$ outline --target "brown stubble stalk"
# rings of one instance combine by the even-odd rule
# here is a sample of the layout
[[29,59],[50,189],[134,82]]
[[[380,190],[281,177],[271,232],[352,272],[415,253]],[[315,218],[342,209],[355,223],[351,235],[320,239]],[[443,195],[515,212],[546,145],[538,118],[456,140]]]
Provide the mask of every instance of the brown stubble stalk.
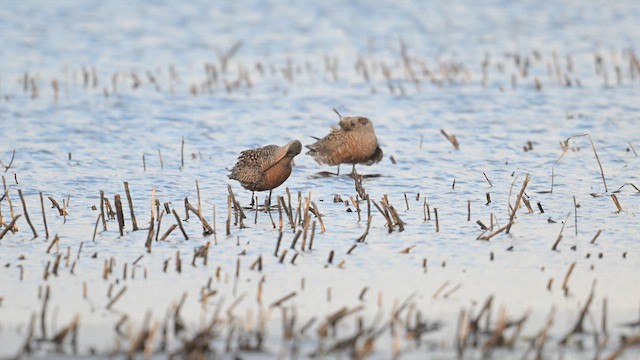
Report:
[[100,191],[100,211],[102,220],[103,230],[103,231],[107,231],[107,228],[105,214],[105,200],[104,191]]
[[120,235],[121,236],[125,235],[124,234],[124,218],[122,204],[120,195],[116,194],[114,197],[114,203],[116,210],[116,216],[117,218]]
[[135,216],[133,204],[128,182],[124,182],[124,186],[127,199],[130,211],[131,218],[132,224],[132,228],[133,232],[138,230],[137,222]]
[[562,239],[563,237],[562,232],[563,234],[564,227],[565,227],[571,212],[569,212],[566,217],[564,221],[558,236],[555,242],[552,247],[553,252],[554,251],[557,251],[557,247]]
[[443,136],[451,143],[455,150],[459,150],[459,144],[457,139],[455,135],[451,134],[451,135],[446,133],[445,130],[441,129],[440,131]]
[[189,238],[182,224],[182,222],[180,218],[175,209],[173,209],[171,210],[176,220],[177,224],[181,231],[183,235],[185,240],[189,240]]
[[154,237],[154,232],[159,231],[159,227],[156,231],[155,226],[156,223],[155,220],[157,216],[156,211],[157,211],[156,202],[156,190],[154,187],[152,190],[151,208],[150,213],[150,220],[148,233],[147,238],[145,243],[145,247],[148,253],[151,253],[151,249]]
[[37,238],[38,236],[37,232],[30,219],[29,215],[27,211],[26,203],[21,189],[18,189],[18,191],[21,201],[23,209],[24,214],[28,224],[31,229],[33,234],[33,238]]
[[13,217],[12,221],[10,222],[8,226],[3,229],[1,233],[0,231],[0,240],[4,237],[9,230],[14,229],[16,221],[23,215],[21,214],[16,215],[18,216]]
[[49,237],[49,232],[47,223],[45,210],[44,205],[44,200],[42,192],[39,193],[40,199],[41,209],[42,213],[44,226],[45,230],[46,238],[47,240]]
[[555,173],[555,167],[559,162],[566,154],[570,148],[569,145],[569,141],[579,137],[588,137],[598,164],[604,187],[606,193],[608,190],[602,165],[598,154],[596,150],[594,142],[589,134],[578,134],[580,135],[575,135],[568,138],[562,143],[563,151],[559,158],[553,162],[552,166],[551,183],[551,187],[549,191],[540,191],[540,193],[553,193]]
[[617,194],[611,194],[611,198],[615,205],[618,213],[622,212],[623,210],[619,201],[616,195]]
[[508,224],[506,228],[506,233],[508,234],[512,225],[514,222],[515,217],[516,213],[520,206],[520,203],[522,199],[524,192],[529,182],[530,178],[528,174],[527,174],[524,181],[523,182],[522,187],[520,191],[516,200],[515,206],[513,208],[510,215],[510,219]]

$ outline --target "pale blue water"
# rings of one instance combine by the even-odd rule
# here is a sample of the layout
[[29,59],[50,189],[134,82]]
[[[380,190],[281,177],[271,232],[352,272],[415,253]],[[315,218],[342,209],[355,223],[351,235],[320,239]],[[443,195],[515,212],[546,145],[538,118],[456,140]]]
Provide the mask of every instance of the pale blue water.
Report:
[[[531,310],[521,335],[537,335],[553,306],[557,313],[544,354],[578,359],[595,355],[593,336],[583,337],[584,351],[574,343],[563,349],[557,343],[572,327],[595,279],[595,298],[584,330],[599,330],[603,301],[607,299],[609,341],[602,354],[611,354],[619,344],[619,335],[634,333],[620,324],[638,320],[640,249],[636,232],[639,194],[628,185],[617,195],[623,209],[619,214],[609,194],[627,182],[640,186],[639,160],[630,147],[640,150],[638,90],[640,75],[630,55],[638,56],[640,6],[634,2],[488,2],[481,4],[441,2],[240,2],[213,4],[208,2],[90,3],[12,2],[0,7],[0,126],[0,160],[7,166],[15,149],[15,161],[5,174],[15,213],[23,213],[17,189],[23,189],[29,213],[40,236],[34,240],[24,217],[18,220],[19,231],[0,241],[0,357],[14,356],[23,344],[32,314],[40,314],[39,288],[51,286],[47,326],[48,339],[79,313],[78,353],[105,355],[120,349],[126,353],[149,311],[152,325],[161,326],[167,311],[187,292],[183,314],[189,339],[221,305],[227,325],[212,346],[219,355],[249,357],[296,356],[282,336],[282,312],[268,305],[295,290],[297,295],[283,305],[297,314],[296,332],[312,317],[318,319],[300,340],[301,358],[319,348],[317,329],[326,316],[344,307],[365,306],[361,313],[342,319],[326,346],[354,334],[357,316],[369,327],[381,308],[385,322],[401,302],[415,292],[414,309],[443,326],[418,346],[400,330],[395,340],[387,330],[376,342],[373,358],[388,358],[399,351],[405,357],[422,358],[429,349],[442,358],[455,357],[454,337],[461,308],[477,312],[488,296],[495,295],[492,322],[502,305],[512,320]],[[272,255],[278,235],[266,213],[247,212],[247,229],[232,228],[229,238],[225,234],[228,183],[242,204],[250,203],[250,193],[226,177],[242,149],[300,139],[306,145],[338,123],[332,107],[347,115],[364,115],[372,120],[386,159],[373,167],[358,166],[360,173],[383,175],[365,180],[363,185],[377,203],[385,193],[406,225],[405,231],[388,233],[383,216],[373,207],[371,229],[365,244],[346,254],[367,226],[342,203],[333,203],[335,193],[346,199],[356,194],[351,177],[315,178],[318,171],[334,171],[301,154],[287,183],[296,208],[298,192],[313,196],[328,230],[316,229],[313,252],[289,249],[293,234],[287,230],[280,248],[289,250],[283,265]],[[151,255],[145,252],[146,230],[132,232],[125,200],[126,235],[119,238],[115,220],[91,242],[101,190],[113,201],[115,193],[124,197],[123,181],[129,181],[139,227],[148,228],[152,189],[184,218],[184,197],[197,204],[196,179],[200,187],[203,212],[210,223],[216,205],[217,246],[194,218],[183,224],[191,239],[185,242],[177,228],[165,242],[154,242]],[[487,242],[475,240],[481,232],[475,220],[488,224],[493,213],[501,227],[508,222],[509,187],[512,206],[527,172],[532,178],[526,192],[535,213],[520,209],[510,235],[499,234]],[[224,348],[229,329],[252,328],[261,312],[266,318],[265,354]],[[609,192],[604,187],[588,138],[576,138],[556,169],[554,193],[538,193],[550,188],[552,163],[563,154],[558,142],[584,132],[591,135],[603,166]],[[60,235],[61,270],[44,281],[42,274],[57,255],[45,252],[55,234]],[[211,240],[208,266],[191,266],[193,250]],[[440,232],[436,233],[434,220],[423,222],[423,197],[439,212]],[[521,358],[529,343],[520,339],[514,349],[497,351],[495,358]],[[70,195],[66,224],[45,198],[51,195],[60,203]],[[50,238],[45,242],[38,192],[44,192]],[[200,294],[210,278],[216,293],[203,308]],[[35,355],[53,356],[53,345],[34,341]],[[551,251],[567,213],[571,212],[558,252]],[[113,257],[116,262],[113,274],[103,280],[103,263]],[[526,77],[520,72],[513,54],[531,62]],[[439,130],[458,136],[460,150],[455,151]],[[105,309],[110,299],[126,284],[127,290],[110,311]],[[124,313],[129,316],[122,338],[113,329]],[[575,262],[566,297],[561,288],[568,267]],[[239,43],[224,72],[220,56]],[[262,274],[249,269],[260,254],[265,264]],[[0,203],[4,223],[11,221],[6,199]],[[178,349],[181,338],[170,335],[168,352]],[[264,275],[262,303],[256,303],[257,287]],[[175,271],[176,250],[183,260],[182,274]],[[411,68],[404,66],[400,43],[404,43]],[[176,220],[165,216],[160,228],[162,233]],[[603,72],[596,73],[595,54],[603,58]],[[23,89],[24,73],[38,86]],[[230,317],[226,311],[237,298],[243,298]],[[482,63],[488,55],[489,65],[484,85]],[[576,235],[573,195],[579,205]],[[233,283],[238,258],[241,270],[238,284]],[[359,60],[365,62],[370,81],[363,75]],[[58,82],[58,100],[54,101],[53,79]],[[467,222],[467,200],[471,201],[471,222]],[[142,255],[135,268],[135,279],[131,279],[132,263]],[[216,66],[215,74],[205,72],[205,64]],[[589,243],[599,229],[604,229],[594,245]],[[330,250],[335,252],[333,264],[326,266]],[[637,348],[626,351],[628,359],[638,355]],[[181,142],[184,137],[184,165],[181,169]],[[69,270],[83,243],[73,274]],[[128,263],[128,278],[123,280],[123,264]],[[468,358],[480,357],[479,350],[469,351]],[[536,202],[540,201],[546,213],[538,213]],[[159,335],[149,345],[158,350]],[[64,260],[69,247],[71,254],[68,267]],[[491,193],[492,203],[486,206],[486,192]],[[286,195],[283,185],[273,195]],[[534,150],[522,151],[529,140]],[[42,336],[38,320],[35,338]],[[69,339],[63,349],[70,355]]]

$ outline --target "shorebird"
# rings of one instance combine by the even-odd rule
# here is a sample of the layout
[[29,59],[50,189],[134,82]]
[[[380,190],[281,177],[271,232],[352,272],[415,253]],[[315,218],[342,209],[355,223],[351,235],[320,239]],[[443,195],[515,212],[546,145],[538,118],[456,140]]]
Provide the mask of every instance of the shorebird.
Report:
[[338,111],[334,109],[340,118],[339,127],[333,127],[330,133],[321,139],[314,137],[317,141],[313,144],[305,146],[310,150],[305,154],[311,155],[318,164],[337,165],[338,167],[336,175],[339,175],[339,166],[344,163],[353,165],[351,173],[355,173],[355,165],[360,164],[371,165],[380,161],[383,157],[383,153],[378,143],[371,120],[365,117],[358,116],[342,117]]
[[287,180],[292,171],[292,164],[293,158],[301,152],[302,148],[301,142],[297,140],[293,140],[284,146],[272,145],[268,145],[263,147],[242,151],[228,178],[239,181],[242,187],[248,190],[252,191],[252,205],[254,191],[264,191],[269,190],[269,204],[271,197],[271,192]]

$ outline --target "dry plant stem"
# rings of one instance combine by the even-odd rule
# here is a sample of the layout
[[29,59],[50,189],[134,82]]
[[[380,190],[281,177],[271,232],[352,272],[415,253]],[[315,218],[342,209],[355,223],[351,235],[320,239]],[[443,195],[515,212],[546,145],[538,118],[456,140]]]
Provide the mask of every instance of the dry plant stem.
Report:
[[0,241],[10,229],[13,229],[16,222],[22,215],[23,214],[19,214],[15,217],[14,217],[7,227],[4,228],[0,234]]
[[129,186],[128,182],[124,182],[124,186],[127,199],[130,210],[131,219],[132,223],[132,227],[133,231],[137,231],[138,229],[137,222],[135,216],[134,209],[132,201],[132,198],[130,193]]
[[127,286],[125,285],[120,290],[109,302],[106,307],[107,311],[108,310],[117,302],[127,289]]
[[[156,242],[159,240],[159,236],[161,227],[162,220],[165,214],[165,210],[163,209],[161,210],[158,216],[156,229],[155,232],[155,240]],[[157,208],[156,211],[157,213]]]
[[487,176],[485,172],[483,172],[483,174],[488,183],[489,183],[490,187],[494,187],[493,186],[491,182]]
[[[155,224],[155,219],[157,215],[156,212],[156,190],[154,187],[152,190],[151,208],[150,213],[150,221],[148,233],[147,238],[145,243],[145,247],[148,253],[151,253],[151,248],[153,241],[155,231],[156,233]],[[159,227],[158,230],[159,232]]]
[[100,191],[100,209],[102,221],[103,229],[103,231],[107,231],[107,227],[105,215],[104,210],[105,203],[104,200],[105,200],[104,191]]
[[177,226],[176,224],[172,224],[163,235],[160,239],[160,241],[164,241]]
[[517,197],[515,205],[511,211],[509,224],[507,225],[506,232],[508,234],[510,230],[512,224],[513,224],[517,210],[519,209],[521,200],[525,190],[529,182],[529,175],[527,174],[524,181],[523,182],[522,187]]
[[115,195],[114,200],[115,207],[116,209],[116,213],[118,224],[120,235],[121,236],[125,235],[124,234],[123,232],[124,228],[124,219],[121,200],[120,195]]
[[213,229],[202,215],[200,210],[196,209],[189,203],[187,198],[185,198],[185,207],[187,210],[187,212],[190,211],[196,215],[201,222],[204,232],[204,236],[209,235],[214,233]]
[[47,224],[46,215],[44,205],[44,201],[42,192],[39,193],[40,198],[41,208],[43,219],[43,221],[45,229],[46,239],[50,238],[49,237],[48,225]]
[[285,302],[289,300],[297,295],[298,294],[294,291],[274,302],[270,305],[271,308],[280,306],[281,305]]
[[577,321],[573,328],[559,341],[560,345],[566,345],[571,337],[575,334],[579,334],[584,332],[583,323],[588,312],[591,304],[594,298],[594,296],[596,281],[594,280],[591,288],[590,293],[580,313]]
[[14,161],[15,157],[16,150],[14,148],[11,159],[9,163],[9,165],[5,166],[5,168],[4,172],[6,173],[12,165],[13,161]]
[[622,212],[623,210],[620,203],[615,194],[611,194],[611,198],[615,205],[617,209],[617,212]]
[[454,149],[459,150],[459,144],[455,135],[450,135],[445,132],[445,130],[441,129],[441,134],[451,143],[454,148]]
[[185,231],[180,218],[177,213],[175,209],[172,209],[172,213],[173,213],[176,220],[177,224],[181,231],[185,239],[185,240],[189,240],[189,238]]
[[[9,205],[11,218],[15,218],[14,208],[13,207],[10,195],[9,194],[9,188],[7,188],[6,181],[4,176],[2,176],[3,183],[4,189],[4,198],[6,198],[8,205]],[[12,229],[16,231],[18,230],[17,227],[13,228],[12,226]]]
[[98,215],[94,229],[92,240],[92,242],[95,242],[95,240],[97,232],[98,225],[102,217],[102,214],[98,214]]
[[44,291],[44,295],[43,299],[40,319],[42,339],[47,339],[46,324],[46,317],[49,299],[50,299],[50,289],[49,285],[47,285]]
[[595,145],[591,138],[589,134],[581,134],[579,135],[575,135],[568,138],[564,141],[565,146],[562,153],[558,159],[553,162],[552,167],[551,189],[547,192],[551,193],[553,192],[555,173],[555,167],[560,160],[565,156],[569,149],[568,145],[569,141],[579,137],[588,137],[592,146],[600,171],[604,187],[606,192],[609,192],[607,187],[603,169],[599,157],[595,148]]
[[39,237],[38,236],[37,232],[31,221],[27,211],[26,203],[23,196],[22,191],[21,189],[18,189],[18,191],[21,201],[23,209],[24,214],[28,224],[32,231],[34,239],[35,238]]
[[563,234],[564,227],[565,227],[571,212],[569,212],[566,217],[564,221],[559,234],[555,242],[552,247],[553,252],[554,251],[557,251],[557,247],[562,239],[563,237],[562,232]]
[[605,192],[608,192],[608,190],[603,169],[600,159],[596,150],[595,145],[590,135],[586,133],[586,135],[589,139],[597,161],[600,171],[603,183],[605,190]]
[[484,240],[488,241],[489,240],[493,237],[499,234],[507,229],[507,228],[511,223],[510,221],[508,224],[503,227],[500,228],[494,232],[490,234],[480,237],[479,240]]
[[575,267],[576,263],[577,262],[572,262],[574,263],[571,263],[566,273],[562,284],[562,288],[565,293],[565,295],[567,295],[569,290],[568,287],[568,282],[571,275]]
[[596,241],[598,237],[599,237],[603,230],[601,229],[599,229],[594,236],[590,242],[590,244],[594,244]]

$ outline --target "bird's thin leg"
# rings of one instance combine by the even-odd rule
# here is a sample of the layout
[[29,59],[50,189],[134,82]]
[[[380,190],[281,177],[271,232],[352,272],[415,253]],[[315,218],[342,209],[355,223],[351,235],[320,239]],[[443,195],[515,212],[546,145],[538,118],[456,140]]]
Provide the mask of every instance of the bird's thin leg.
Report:
[[355,164],[353,164],[352,169],[352,174],[355,175],[357,174],[355,167]]
[[340,164],[339,165],[338,163],[337,168],[336,176],[339,176],[339,172]]
[[251,200],[250,207],[253,207],[254,205],[254,191],[252,191],[252,195]]
[[271,204],[271,200],[272,190],[270,190],[268,200],[268,205],[270,208]]

